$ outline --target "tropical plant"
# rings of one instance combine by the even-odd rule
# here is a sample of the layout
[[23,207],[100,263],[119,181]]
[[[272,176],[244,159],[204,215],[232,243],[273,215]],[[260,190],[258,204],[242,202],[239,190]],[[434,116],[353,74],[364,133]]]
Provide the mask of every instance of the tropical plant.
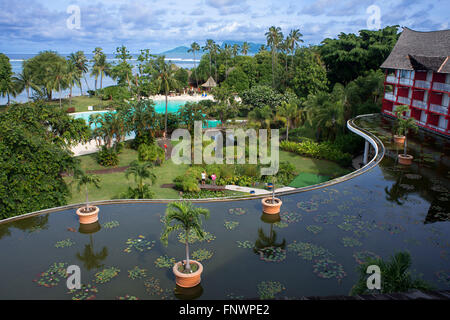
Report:
[[15,75],[12,79],[16,84],[17,86],[18,92],[23,92],[21,91],[26,90],[27,98],[27,102],[30,98],[30,89],[32,89],[37,92],[41,93],[39,86],[35,84],[32,75],[29,70],[24,70],[23,68],[20,73]]
[[75,180],[73,181],[77,181],[77,189],[80,193],[82,187],[86,188],[85,189],[86,199],[86,205],[84,211],[85,212],[89,212],[89,205],[88,190],[88,186],[91,185],[95,186],[96,188],[100,188],[100,179],[98,175],[92,174],[87,174],[81,171],[77,171],[74,175]]
[[153,185],[157,178],[155,174],[152,171],[153,166],[151,162],[140,163],[135,159],[130,165],[125,172],[125,175],[128,180],[130,175],[134,175],[134,180],[137,185],[134,189],[130,187],[128,191],[129,197],[136,199],[148,199],[154,196],[153,192],[150,190],[149,185],[144,183],[144,180],[149,179]]
[[126,47],[124,45],[116,48],[116,53],[115,58],[120,60],[119,62],[111,68],[111,75],[115,81],[116,79],[119,85],[128,85],[129,90],[131,90],[131,80],[133,76],[132,73],[132,65],[127,61],[132,58],[132,57]]
[[175,77],[175,71],[172,64],[170,62],[169,64],[165,62],[165,56],[160,56],[155,60],[153,61],[154,77],[155,81],[157,85],[158,91],[163,91],[165,96],[165,111],[164,132],[167,137],[167,129],[168,99],[168,95],[170,90],[178,88],[178,82]]
[[404,156],[408,155],[407,154],[407,137],[409,130],[412,130],[417,131],[418,129],[416,122],[414,118],[403,114],[411,112],[410,111],[409,106],[405,105],[400,105],[395,108],[395,113],[397,118],[396,125],[396,131],[399,136],[405,135],[404,148]]
[[248,42],[244,42],[241,47],[241,53],[246,56],[248,54],[249,46]]
[[103,53],[101,48],[97,48],[94,50],[93,65],[91,75],[95,75],[95,90],[97,90],[97,79],[99,75],[100,77],[100,89],[102,89],[102,83],[103,77],[112,75],[111,64],[107,62],[106,57],[107,56]]
[[277,115],[282,117],[285,119],[286,125],[286,140],[289,140],[289,129],[292,124],[292,123],[299,114],[298,104],[297,103],[293,101],[291,102],[287,102],[283,101],[280,107],[278,108]]
[[196,58],[196,52],[198,52],[200,51],[200,47],[198,43],[197,42],[193,42],[191,45],[190,49],[188,49],[188,52],[192,52],[194,57],[194,70],[196,81],[196,86],[198,89],[198,77],[197,73]]
[[209,60],[209,75],[211,78],[212,72],[212,55],[215,50],[215,47],[216,45],[213,39],[207,39],[206,42],[205,46],[202,47],[202,49],[205,53],[206,50],[208,52]]
[[265,33],[265,34],[267,41],[267,46],[270,46],[271,50],[272,60],[272,85],[274,89],[275,87],[275,71],[276,55],[281,44],[283,39],[283,35],[280,27],[271,26],[273,27],[270,27],[268,32]]
[[412,263],[410,254],[407,252],[398,252],[387,261],[380,258],[370,258],[364,263],[359,266],[358,270],[360,274],[360,277],[358,281],[351,290],[351,295],[368,294],[373,294],[373,290],[369,290],[367,284],[367,270],[370,265],[375,265],[379,267],[381,272],[381,288],[378,292],[383,294],[390,293],[402,293],[407,292],[413,289],[424,290],[432,290],[432,286],[420,278],[414,278],[408,269],[410,268]]
[[[80,78],[84,78],[87,88],[89,91],[89,86],[87,81],[85,75],[88,71],[88,61],[86,57],[85,56],[83,51],[78,51],[70,54],[69,59],[76,67],[79,73]],[[80,82],[80,85],[81,95],[83,95],[82,87]]]
[[81,80],[79,71],[73,61],[69,60],[67,62],[67,72],[66,72],[64,81],[70,89],[69,100],[69,107],[71,107],[72,99],[72,94],[73,86],[78,85],[81,89]]
[[194,206],[191,202],[179,201],[170,203],[167,207],[166,214],[164,220],[164,226],[161,237],[161,242],[167,246],[169,236],[173,231],[184,230],[185,232],[185,242],[186,262],[184,266],[186,273],[192,273],[189,255],[189,236],[192,230],[199,239],[204,239],[205,233],[202,227],[202,221],[201,216],[208,220],[210,213],[208,209]]

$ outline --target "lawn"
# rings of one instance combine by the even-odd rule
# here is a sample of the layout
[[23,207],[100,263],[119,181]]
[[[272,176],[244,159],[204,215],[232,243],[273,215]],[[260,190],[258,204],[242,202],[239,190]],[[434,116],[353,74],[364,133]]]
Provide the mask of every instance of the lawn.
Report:
[[[132,175],[128,181],[123,171],[119,173],[99,174],[101,180],[100,185],[100,190],[90,186],[89,193],[89,200],[107,200],[115,198],[120,198],[120,194],[126,191],[129,186],[135,186],[134,180]],[[151,188],[155,193],[157,198],[164,199],[162,198],[172,199],[179,198],[179,192],[171,188],[161,188],[161,184],[171,184],[176,176],[181,175],[187,170],[188,165],[176,165],[170,159],[160,166],[155,166],[153,171],[157,177],[155,184]],[[128,164],[137,158],[137,151],[125,147],[120,156],[121,160],[118,167],[130,165]],[[91,170],[106,169],[97,164],[91,155],[79,157],[81,161],[81,165],[83,169]],[[72,192],[72,196],[68,201],[70,204],[84,202],[85,200],[85,191],[78,192],[75,183],[70,186]],[[73,178],[65,177],[66,182],[70,183]]]
[[[84,112],[88,111],[88,106],[99,106],[106,107],[110,102],[105,100],[101,100],[99,97],[81,96],[74,96],[76,97],[72,97],[72,102],[71,106],[75,108],[75,112]],[[62,107],[65,109],[69,108],[69,99],[62,99]],[[59,106],[59,99],[55,99],[50,102],[47,103],[51,105],[55,105]]]

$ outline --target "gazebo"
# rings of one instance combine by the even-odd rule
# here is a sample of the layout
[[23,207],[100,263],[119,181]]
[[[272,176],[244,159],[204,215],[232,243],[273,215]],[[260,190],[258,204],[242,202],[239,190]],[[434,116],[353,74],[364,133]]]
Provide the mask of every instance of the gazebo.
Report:
[[210,76],[207,81],[203,84],[201,86],[208,89],[209,91],[212,88],[217,86],[217,85],[213,78]]

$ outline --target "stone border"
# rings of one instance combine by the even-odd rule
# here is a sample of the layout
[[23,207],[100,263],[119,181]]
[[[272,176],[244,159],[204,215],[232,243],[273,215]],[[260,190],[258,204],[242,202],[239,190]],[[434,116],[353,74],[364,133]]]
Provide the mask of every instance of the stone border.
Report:
[[[318,184],[281,192],[275,193],[276,197],[310,191],[327,187],[350,180],[375,168],[383,158],[385,153],[385,148],[381,140],[373,134],[366,130],[358,127],[355,123],[355,120],[365,117],[371,117],[380,114],[369,114],[365,115],[361,115],[347,121],[347,128],[351,131],[367,140],[371,144],[375,150],[375,156],[363,167],[346,175]],[[116,199],[114,200],[102,200],[90,202],[90,205],[100,206],[101,205],[126,204],[139,203],[168,203],[181,200],[179,199]],[[0,220],[0,224],[11,222],[29,217],[71,209],[76,209],[86,204],[78,203],[33,212]],[[190,201],[194,203],[224,202],[235,201],[261,199],[268,195],[254,195],[252,196],[239,196],[216,198],[192,199],[183,199],[186,201]]]

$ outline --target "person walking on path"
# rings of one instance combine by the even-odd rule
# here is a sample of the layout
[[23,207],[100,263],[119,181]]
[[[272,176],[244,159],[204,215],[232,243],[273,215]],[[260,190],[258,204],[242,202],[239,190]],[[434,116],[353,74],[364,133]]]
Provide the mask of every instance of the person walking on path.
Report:
[[205,185],[206,177],[206,172],[204,171],[201,173],[202,185]]
[[216,176],[217,175],[213,174],[211,175],[212,183],[214,186],[216,183],[215,184]]

